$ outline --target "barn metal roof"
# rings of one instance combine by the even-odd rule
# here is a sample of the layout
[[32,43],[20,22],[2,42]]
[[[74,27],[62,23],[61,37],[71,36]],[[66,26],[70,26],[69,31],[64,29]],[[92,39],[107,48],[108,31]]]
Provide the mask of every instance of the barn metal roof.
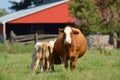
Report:
[[59,1],[47,4],[41,5],[41,6],[29,9],[21,10],[14,13],[12,13],[8,15],[1,17],[0,18],[0,23],[2,23],[3,24],[12,20],[14,20],[18,18],[19,18],[32,14],[36,12],[50,8],[61,4],[69,1],[70,0],[62,0],[60,1]]

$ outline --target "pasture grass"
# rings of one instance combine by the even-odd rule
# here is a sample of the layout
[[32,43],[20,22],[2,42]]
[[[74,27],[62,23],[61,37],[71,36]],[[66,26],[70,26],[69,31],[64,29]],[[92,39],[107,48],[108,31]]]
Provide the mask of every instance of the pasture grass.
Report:
[[5,53],[6,53],[10,54],[8,53],[13,54],[26,53],[30,53],[34,50],[33,46],[34,48],[34,45],[30,45],[18,44],[11,44],[13,45],[9,44],[5,45],[1,43],[0,44],[0,52]]
[[32,74],[31,76],[30,70],[29,68],[32,57],[33,50],[33,46],[29,45],[26,46],[22,45],[16,45],[8,46],[11,48],[7,52],[4,45],[0,45],[0,50],[2,50],[0,53],[0,80],[120,80],[120,50],[116,49],[112,50],[111,53],[112,51],[111,55],[106,55],[102,54],[102,56],[98,50],[87,50],[86,54],[82,57],[78,59],[77,63],[76,70],[75,72],[71,72],[70,70],[66,71],[64,70],[64,66],[63,64],[59,65],[55,65],[55,72],[50,72],[40,73],[38,68],[34,76]]

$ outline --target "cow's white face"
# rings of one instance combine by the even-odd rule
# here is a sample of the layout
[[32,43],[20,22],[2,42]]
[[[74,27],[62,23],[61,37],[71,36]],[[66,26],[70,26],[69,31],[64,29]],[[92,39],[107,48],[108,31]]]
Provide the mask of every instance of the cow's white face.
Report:
[[72,41],[70,33],[72,32],[72,31],[71,27],[67,26],[69,27],[65,27],[64,32],[66,36],[65,37],[65,43],[71,44],[71,39]]

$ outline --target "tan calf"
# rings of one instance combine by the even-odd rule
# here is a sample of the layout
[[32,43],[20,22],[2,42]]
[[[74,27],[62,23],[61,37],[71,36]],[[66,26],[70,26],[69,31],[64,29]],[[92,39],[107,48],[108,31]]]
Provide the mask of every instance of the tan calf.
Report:
[[36,42],[35,49],[36,50],[33,56],[33,60],[31,66],[32,69],[33,67],[32,74],[34,74],[40,62],[40,68],[41,72],[48,71],[50,70],[51,58],[52,50],[53,46],[51,46],[50,42],[43,42],[39,44],[37,43]]

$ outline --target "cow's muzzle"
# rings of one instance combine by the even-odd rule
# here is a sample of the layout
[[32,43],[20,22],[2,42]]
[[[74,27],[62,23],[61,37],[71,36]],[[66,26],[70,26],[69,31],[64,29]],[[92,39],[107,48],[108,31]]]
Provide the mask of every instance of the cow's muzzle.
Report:
[[64,41],[64,44],[69,45],[71,45],[71,41]]

